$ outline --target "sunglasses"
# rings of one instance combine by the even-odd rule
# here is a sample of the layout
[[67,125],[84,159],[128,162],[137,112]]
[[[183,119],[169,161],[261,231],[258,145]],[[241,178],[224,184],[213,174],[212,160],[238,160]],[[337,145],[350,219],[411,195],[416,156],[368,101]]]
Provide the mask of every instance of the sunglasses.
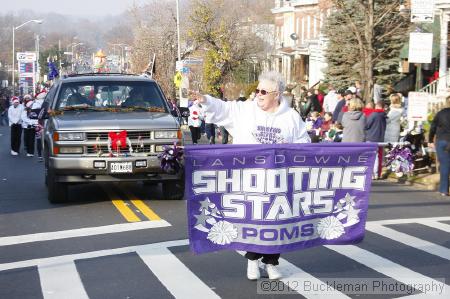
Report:
[[261,93],[262,96],[263,94],[263,96],[271,93],[278,92],[276,91],[271,91],[269,92],[265,90],[261,89],[262,90],[258,89],[255,89],[255,94],[257,94]]

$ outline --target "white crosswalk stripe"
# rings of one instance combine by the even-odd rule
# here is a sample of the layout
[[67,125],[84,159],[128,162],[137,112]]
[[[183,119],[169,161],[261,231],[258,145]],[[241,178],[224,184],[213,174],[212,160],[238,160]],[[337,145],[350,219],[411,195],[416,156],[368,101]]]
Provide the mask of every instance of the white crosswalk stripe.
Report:
[[[379,221],[375,223],[368,222],[366,225],[366,230],[375,233],[404,244],[409,246],[413,246],[418,249],[433,255],[435,255],[445,259],[450,260],[450,249],[416,237],[406,234],[384,226],[383,222]],[[400,221],[397,223],[393,223],[393,221],[390,221],[386,224],[415,223],[422,223],[422,222],[406,222]],[[425,223],[429,223],[430,227],[433,223],[438,221],[422,221]],[[439,226],[439,227],[443,228],[444,224]],[[449,221],[450,217],[447,217]]]
[[140,257],[166,288],[176,298],[184,298],[188,299],[193,298],[220,298],[204,283],[194,274],[178,259],[166,248],[151,248],[147,247],[138,249],[137,252]]
[[85,299],[89,298],[84,288],[73,261],[71,262],[67,262],[60,264],[46,265],[38,266],[38,268],[41,284],[42,292],[45,299],[57,299],[61,298],[74,299]]
[[[324,246],[338,253],[358,262],[386,276],[394,279],[405,284],[409,284],[411,285],[420,281],[431,283],[440,284],[440,282],[400,265],[380,256],[353,245],[329,245]],[[450,286],[445,285],[444,293],[450,294]]]
[[[188,239],[151,244],[95,251],[90,252],[0,264],[0,272],[13,269],[37,267],[41,284],[42,293],[45,299],[62,298],[89,298],[75,265],[76,261],[108,256],[114,256],[129,253],[136,253],[164,287],[176,298],[216,298],[220,296],[195,274],[194,272],[168,248],[188,245]],[[391,261],[389,256],[385,257],[354,245],[329,245],[324,247],[339,254],[389,278],[402,283],[408,284],[421,280],[431,282],[442,285],[446,295],[450,294],[450,286],[407,267]],[[449,226],[441,221],[450,221],[450,217],[441,217],[439,218],[391,220],[371,222],[366,223],[367,230],[387,238],[441,258],[449,259],[447,248],[395,230],[384,225],[417,223],[425,225],[447,233]],[[279,268],[283,275],[282,282],[287,283],[291,281],[310,281],[314,283],[321,283],[321,278],[311,274],[285,259],[281,258]],[[419,294],[408,296],[394,296],[392,297],[414,299],[427,298],[427,294]],[[333,298],[346,298],[355,297],[355,295],[348,295],[343,292],[334,291]],[[314,299],[324,297],[319,294],[306,294],[299,291],[304,297]],[[244,272],[241,279],[246,279]]]

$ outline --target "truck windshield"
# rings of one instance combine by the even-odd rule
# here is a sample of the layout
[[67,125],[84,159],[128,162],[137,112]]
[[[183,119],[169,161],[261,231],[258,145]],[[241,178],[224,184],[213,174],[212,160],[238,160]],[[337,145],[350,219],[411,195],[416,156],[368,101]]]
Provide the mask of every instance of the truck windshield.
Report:
[[162,94],[157,86],[155,82],[143,82],[139,81],[135,82],[119,81],[121,82],[104,81],[94,82],[90,81],[88,82],[77,82],[63,83],[61,87],[56,105],[54,110],[106,110],[110,109],[115,111],[126,110],[164,112],[168,112],[166,104]]

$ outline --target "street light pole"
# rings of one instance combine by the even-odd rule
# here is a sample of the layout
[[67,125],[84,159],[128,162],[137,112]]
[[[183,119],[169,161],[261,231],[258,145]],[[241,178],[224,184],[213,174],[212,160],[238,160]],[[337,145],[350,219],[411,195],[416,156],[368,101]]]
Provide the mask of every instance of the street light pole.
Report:
[[[177,48],[178,64],[181,64],[181,53],[180,34],[180,28],[179,5],[179,0],[176,0],[176,18],[177,36]],[[180,83],[179,90],[179,98],[180,102],[179,105],[182,106],[181,99],[182,101],[182,87]],[[186,106],[187,108],[187,104],[186,102]]]
[[12,81],[11,79],[12,84],[12,88],[13,90],[12,94],[14,97],[15,93],[15,28],[13,25],[12,30],[12,65],[12,69],[11,74],[12,72]]
[[12,29],[12,72],[12,84],[13,90],[12,94],[15,95],[15,30],[16,30],[24,26],[29,23],[33,22],[39,24],[40,24],[44,21],[42,20],[30,20],[16,27],[13,26]]

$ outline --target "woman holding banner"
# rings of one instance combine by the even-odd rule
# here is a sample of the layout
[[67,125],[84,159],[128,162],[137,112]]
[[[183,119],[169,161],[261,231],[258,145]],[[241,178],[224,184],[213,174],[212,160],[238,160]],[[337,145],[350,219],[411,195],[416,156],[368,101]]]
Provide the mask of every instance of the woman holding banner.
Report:
[[[288,106],[287,101],[282,97],[285,87],[285,83],[282,75],[273,71],[260,74],[259,83],[255,92],[256,96],[254,101],[231,101],[225,102],[207,95],[202,95],[197,92],[193,92],[193,96],[203,105],[203,111],[209,118],[211,122],[219,126],[224,126],[230,133],[233,137],[233,144],[263,144],[286,143],[309,143],[310,139],[306,129],[306,125],[302,120],[298,112]],[[270,279],[280,279],[281,275],[277,268],[279,258],[281,254],[265,254],[253,252],[247,252],[245,256],[248,260],[247,273],[248,279],[255,280],[260,278],[259,259],[266,265],[266,270]]]

